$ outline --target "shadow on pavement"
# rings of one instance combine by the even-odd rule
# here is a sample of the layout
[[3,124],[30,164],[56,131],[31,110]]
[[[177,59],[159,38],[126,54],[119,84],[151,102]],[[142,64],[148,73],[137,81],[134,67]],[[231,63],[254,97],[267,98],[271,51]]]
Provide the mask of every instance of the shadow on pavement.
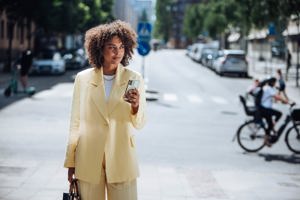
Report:
[[294,164],[300,164],[300,155],[296,155],[294,154],[290,155],[286,155],[270,154],[260,153],[258,154],[261,158],[262,156],[265,160],[266,161],[270,162],[273,161],[280,161],[289,163]]
[[[29,78],[29,86],[31,86],[35,87],[37,93],[41,92],[41,91],[49,89],[55,85],[61,83],[66,83],[64,82],[72,83],[74,80],[75,75],[80,71],[85,69],[84,67],[83,69],[73,70],[68,70],[65,74],[61,75],[30,75]],[[20,93],[20,94],[13,95],[10,97],[5,97],[3,93],[5,88],[7,87],[9,83],[10,77],[7,73],[5,81],[3,76],[0,77],[0,110],[15,102],[28,97],[28,95]],[[20,84],[19,82],[19,87],[21,88]]]

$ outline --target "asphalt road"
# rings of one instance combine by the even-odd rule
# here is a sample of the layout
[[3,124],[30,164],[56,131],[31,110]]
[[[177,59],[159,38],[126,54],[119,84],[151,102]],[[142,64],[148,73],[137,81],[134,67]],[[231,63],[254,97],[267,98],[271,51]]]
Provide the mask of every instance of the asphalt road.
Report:
[[[300,157],[289,152],[282,139],[271,148],[265,148],[261,152],[252,154],[245,153],[232,139],[238,127],[246,118],[238,99],[238,94],[243,93],[251,83],[251,79],[232,77],[220,77],[213,72],[188,58],[182,50],[163,50],[156,52],[152,52],[145,60],[145,74],[148,90],[157,92],[158,101],[149,101],[147,106],[148,120],[146,127],[141,131],[136,131],[136,141],[141,170],[141,176],[139,180],[139,200],[146,200],[160,199],[165,200],[193,200],[197,199],[220,200],[251,200],[255,199],[272,200],[283,200],[300,199]],[[38,87],[44,84],[49,84],[45,89],[38,93],[32,98],[26,98],[4,107],[0,111],[0,181],[0,193],[1,199],[9,200],[24,199],[61,199],[61,193],[67,189],[66,176],[66,170],[62,168],[68,129],[70,107],[72,92],[71,78],[74,72],[69,72],[63,77],[37,77],[41,79],[34,84]],[[142,59],[137,55],[131,63],[130,67],[141,72]],[[286,106],[279,105],[278,108],[286,113]]]
[[[165,50],[157,52],[153,52],[146,60],[146,77],[148,81],[148,88],[159,92],[159,102],[149,102],[148,106],[149,116],[149,121],[144,131],[137,135],[139,151],[139,156],[143,164],[168,167],[189,177],[189,181],[197,198],[202,199],[218,198],[223,199],[299,199],[300,184],[299,180],[300,168],[300,157],[291,154],[282,139],[271,148],[265,148],[257,154],[247,154],[238,146],[237,141],[231,141],[239,125],[245,121],[246,117],[238,98],[238,94],[244,94],[246,90],[252,83],[251,79],[232,76],[220,77],[210,70],[190,60],[182,50],[175,51]],[[216,193],[209,196],[201,187],[212,188]],[[283,105],[276,105],[283,113],[287,113],[287,107]],[[196,180],[206,179],[212,184],[203,184]],[[141,66],[141,60],[135,60],[134,66]],[[221,188],[227,188],[228,192],[223,192]],[[283,182],[282,175],[287,177]]]
[[[30,75],[28,80],[29,84],[29,86],[31,86],[35,87],[37,93],[41,91],[46,90],[59,83],[69,83],[73,82],[73,77],[79,70],[67,70],[65,74],[61,75]],[[20,93],[7,98],[3,94],[4,89],[6,88],[9,83],[10,79],[10,74],[8,73],[3,73],[3,71],[0,75],[0,109],[4,108],[12,103],[24,98],[28,96],[27,95]],[[22,88],[19,82],[19,89],[23,89]]]

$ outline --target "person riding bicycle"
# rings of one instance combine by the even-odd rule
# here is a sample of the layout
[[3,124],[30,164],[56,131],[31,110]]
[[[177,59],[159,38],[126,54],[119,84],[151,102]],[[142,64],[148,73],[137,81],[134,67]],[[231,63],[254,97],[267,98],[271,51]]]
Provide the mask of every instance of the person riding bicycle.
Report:
[[[261,98],[261,102],[259,108],[260,113],[261,117],[265,119],[267,123],[267,128],[266,132],[265,143],[267,146],[271,146],[271,132],[274,128],[275,123],[278,122],[282,115],[282,112],[279,111],[273,108],[273,101],[280,101],[283,103],[287,104],[288,100],[281,96],[280,95],[277,90],[275,86],[276,82],[276,79],[277,78],[273,77],[269,79],[268,80],[267,84],[263,87],[263,93]],[[274,123],[273,121],[273,117],[275,117]]]

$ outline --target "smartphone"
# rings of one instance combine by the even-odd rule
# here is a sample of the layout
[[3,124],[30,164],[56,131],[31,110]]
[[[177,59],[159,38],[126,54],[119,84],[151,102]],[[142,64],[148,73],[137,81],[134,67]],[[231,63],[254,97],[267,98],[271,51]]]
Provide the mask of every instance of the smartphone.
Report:
[[129,90],[134,89],[138,89],[140,82],[139,80],[129,80],[124,94],[124,98],[126,98],[126,95]]
[[131,89],[138,89],[139,85],[139,80],[129,80],[127,86],[126,91],[125,89],[125,94]]

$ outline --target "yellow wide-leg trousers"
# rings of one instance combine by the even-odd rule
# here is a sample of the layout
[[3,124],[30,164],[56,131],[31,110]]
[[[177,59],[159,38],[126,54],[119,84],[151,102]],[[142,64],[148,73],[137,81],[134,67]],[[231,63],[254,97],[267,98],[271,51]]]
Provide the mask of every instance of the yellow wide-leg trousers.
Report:
[[107,183],[107,181],[105,173],[105,166],[103,161],[103,170],[104,170],[101,176],[100,183],[96,184],[94,184],[80,180],[78,184],[80,196],[81,196],[81,200],[137,200],[137,186],[136,179],[127,182],[115,183]]

